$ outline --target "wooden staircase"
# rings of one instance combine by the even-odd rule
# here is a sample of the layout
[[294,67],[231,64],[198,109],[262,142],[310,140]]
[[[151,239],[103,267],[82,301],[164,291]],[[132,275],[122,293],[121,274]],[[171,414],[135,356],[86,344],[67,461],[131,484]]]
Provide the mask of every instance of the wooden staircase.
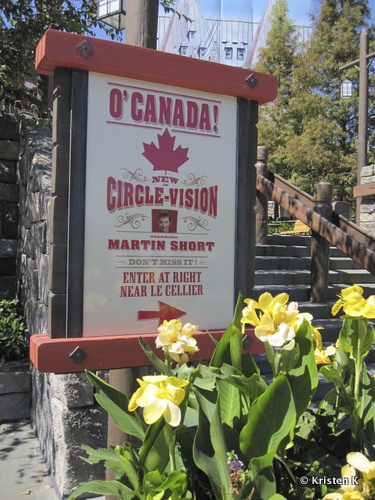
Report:
[[310,265],[310,236],[288,235],[275,235],[268,236],[267,245],[256,245],[255,272],[255,285],[251,293],[251,298],[257,299],[263,292],[268,291],[273,295],[283,292],[287,292],[291,301],[298,301],[300,312],[310,312],[313,316],[315,326],[324,326],[323,337],[324,341],[330,343],[335,341],[342,321],[338,318],[333,318],[331,314],[332,305],[336,302],[337,296],[343,288],[356,284],[360,285],[364,290],[364,297],[375,294],[375,276],[361,267],[351,259],[334,247],[330,247],[330,260],[328,298],[327,302],[317,303],[310,301],[311,280]]
[[[330,247],[330,262],[328,300],[323,303],[315,303],[310,301],[311,280],[310,265],[310,236],[284,235],[276,235],[268,236],[267,244],[256,246],[255,271],[255,285],[249,297],[257,300],[261,294],[267,291],[274,295],[283,292],[289,293],[289,300],[298,302],[300,312],[310,312],[313,316],[313,324],[318,327],[322,327],[321,333],[324,345],[335,344],[342,324],[340,317],[333,317],[331,313],[332,305],[337,301],[337,296],[342,289],[357,283],[364,289],[364,297],[375,295],[375,277],[357,264],[334,247]],[[327,381],[319,375],[321,381],[314,398],[314,405],[320,400],[330,387]],[[258,355],[256,360],[263,374],[267,377],[271,376],[269,367],[264,355]],[[370,369],[375,368],[375,351],[373,351],[367,360],[371,363]]]

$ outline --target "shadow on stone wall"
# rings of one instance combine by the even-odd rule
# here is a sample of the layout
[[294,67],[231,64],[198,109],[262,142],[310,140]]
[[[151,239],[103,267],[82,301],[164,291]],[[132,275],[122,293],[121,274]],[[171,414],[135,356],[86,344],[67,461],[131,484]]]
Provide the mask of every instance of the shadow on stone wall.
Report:
[[[0,119],[0,298],[19,298],[24,310],[27,327],[31,334],[46,333],[48,321],[49,277],[49,206],[53,197],[51,192],[53,152],[51,126],[39,125],[27,120],[21,124],[9,116],[5,116]],[[107,446],[107,415],[95,401],[93,388],[83,373],[58,375],[41,373],[32,367],[28,377],[28,415],[22,418],[30,418],[30,389],[32,390],[31,421],[38,438],[43,457],[63,498],[67,497],[78,485],[91,479],[104,477],[103,466],[91,466],[80,458],[84,453],[80,445],[87,444],[95,448]],[[6,398],[16,381],[7,382],[0,372],[0,394]],[[14,416],[8,415],[6,420],[12,420]],[[26,396],[21,391],[17,398]],[[17,400],[13,397],[12,401],[16,406]]]

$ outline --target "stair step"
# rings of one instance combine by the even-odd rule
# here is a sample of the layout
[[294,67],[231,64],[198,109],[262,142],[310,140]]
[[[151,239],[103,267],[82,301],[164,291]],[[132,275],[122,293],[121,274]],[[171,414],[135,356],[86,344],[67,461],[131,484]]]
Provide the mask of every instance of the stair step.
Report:
[[280,293],[284,292],[288,294],[291,301],[310,301],[310,286],[306,285],[284,285],[257,285],[248,293],[249,297],[258,300],[261,294],[268,292],[274,296]]
[[[269,292],[274,296],[285,291],[289,296],[289,301],[297,301],[299,312],[309,312],[313,317],[312,324],[316,327],[322,327],[320,331],[324,346],[335,345],[342,325],[341,317],[332,317],[331,309],[342,289],[357,283],[364,289],[364,297],[375,295],[375,277],[356,263],[335,247],[330,247],[330,267],[329,276],[328,299],[326,303],[314,303],[310,301],[311,285],[311,261],[310,257],[311,249],[311,236],[301,235],[285,235],[275,234],[268,236],[266,245],[256,245],[255,270],[255,285],[249,294],[250,298],[257,300],[262,293]],[[323,397],[333,386],[319,373],[319,384],[311,406],[316,408]],[[265,354],[254,357],[266,381],[270,383],[272,379],[272,372]],[[366,359],[370,373],[375,372],[375,349],[373,349]]]
[[275,234],[267,236],[267,243],[273,245],[277,245],[298,246],[309,246],[311,243],[311,236],[293,235],[286,235]]
[[[280,284],[273,284],[271,285],[255,285],[248,295],[249,297],[257,300],[262,293],[267,292],[271,293],[274,296],[280,293],[287,292],[291,301],[304,302],[310,302],[310,285]],[[342,289],[347,287],[347,284],[333,284],[328,286],[328,301],[336,301],[338,294],[340,294]],[[375,295],[375,283],[365,283],[360,285],[364,291],[364,296]]]
[[[285,283],[302,285],[303,284],[310,284],[311,275],[310,271],[305,269],[294,270],[292,269],[284,269],[270,270],[263,269],[255,271],[255,285],[277,285]],[[329,284],[341,284],[344,286],[355,284],[371,283],[375,283],[375,277],[365,270],[361,269],[337,269],[329,270]]]
[[314,318],[327,319],[333,318],[331,313],[332,307],[335,302],[334,300],[322,303],[318,303],[309,301],[305,301],[297,300],[298,304],[298,308],[300,312],[307,312],[311,314]]
[[254,280],[255,285],[281,285],[287,283],[290,285],[292,284],[301,285],[310,283],[310,271],[301,269],[297,271],[295,271],[284,269],[280,269],[276,272],[273,270],[265,270],[255,271],[255,275]]
[[365,269],[360,268],[358,269],[334,269],[329,271],[329,284],[345,284],[349,285],[354,284],[358,284],[360,285],[365,283],[374,284],[375,282],[375,277]]
[[343,269],[357,269],[362,270],[363,268],[358,264],[348,257],[334,257],[330,256],[330,269],[334,270]]
[[264,256],[276,256],[299,257],[310,257],[310,248],[306,246],[300,246],[278,245],[272,245],[266,244],[268,245],[256,245],[256,258]]
[[287,270],[294,270],[298,269],[309,270],[311,261],[310,257],[297,257],[299,258],[288,256],[278,256],[257,256],[255,260],[255,264],[256,270],[278,270],[282,269]]

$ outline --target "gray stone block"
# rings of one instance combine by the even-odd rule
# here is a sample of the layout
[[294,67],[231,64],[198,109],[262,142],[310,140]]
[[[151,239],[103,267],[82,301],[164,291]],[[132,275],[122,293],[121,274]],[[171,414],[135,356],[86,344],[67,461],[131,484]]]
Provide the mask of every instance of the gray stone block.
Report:
[[0,182],[5,183],[10,183],[15,184],[17,180],[17,167],[15,162],[5,161],[4,161],[0,163]]
[[0,423],[8,421],[14,421],[26,419],[30,419],[31,397],[31,391],[26,393],[4,394],[0,395]]
[[17,281],[16,277],[0,277],[0,300],[5,299],[11,300],[17,298]]
[[19,157],[19,153],[20,149],[19,141],[4,140],[0,140],[0,159],[5,160],[13,160],[17,161]]
[[0,364],[0,394],[22,393],[27,392],[31,392],[31,383],[30,364],[27,360],[23,362],[11,362]]
[[52,153],[49,155],[41,155],[36,154],[33,159],[33,163],[31,167],[30,175],[32,176],[30,180],[30,190],[34,192],[41,191],[50,190],[51,184],[52,158]]
[[0,275],[1,277],[8,276],[15,276],[16,274],[16,262],[15,258],[0,258]]
[[4,202],[14,202],[18,203],[19,197],[19,190],[17,185],[16,184],[12,184],[0,183],[0,200]]
[[58,374],[51,374],[50,379],[50,385],[52,397],[59,399],[68,409],[93,406],[95,402],[93,386],[89,382],[85,373]]
[[17,239],[18,235],[18,224],[19,216],[18,207],[18,203],[5,203],[3,207],[3,221],[2,236],[6,239]]
[[52,398],[51,405],[55,447],[55,462],[54,475],[58,488],[63,496],[68,495],[77,487],[82,483],[94,479],[104,479],[104,470],[102,465],[90,465],[80,458],[86,454],[81,448],[82,444],[86,444],[95,448],[105,447],[107,439],[107,414],[101,408],[97,407],[86,409],[78,409],[70,410],[58,399]]
[[19,123],[17,119],[10,115],[5,115],[5,114],[1,116],[0,125],[0,137],[3,139],[15,140],[19,140]]
[[0,240],[0,257],[15,257],[17,252],[17,241],[16,241],[12,239],[10,240]]

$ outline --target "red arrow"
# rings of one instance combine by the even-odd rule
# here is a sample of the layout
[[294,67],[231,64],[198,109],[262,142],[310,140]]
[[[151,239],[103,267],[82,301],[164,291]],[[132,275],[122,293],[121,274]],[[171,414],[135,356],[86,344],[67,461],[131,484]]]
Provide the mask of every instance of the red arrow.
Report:
[[159,318],[159,327],[165,320],[169,321],[173,319],[176,319],[186,314],[186,312],[180,310],[163,302],[159,301],[159,311],[138,311],[138,320],[145,320],[150,319]]

